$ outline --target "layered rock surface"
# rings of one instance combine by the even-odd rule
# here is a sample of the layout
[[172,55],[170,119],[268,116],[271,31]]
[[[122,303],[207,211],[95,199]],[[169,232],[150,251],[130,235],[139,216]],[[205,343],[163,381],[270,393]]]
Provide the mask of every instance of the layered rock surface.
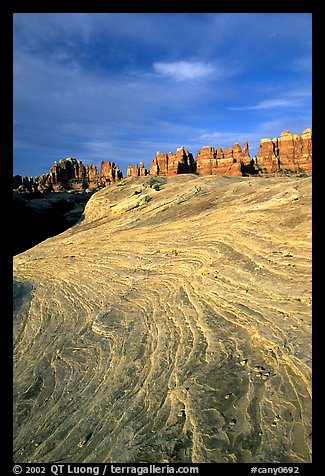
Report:
[[150,175],[171,176],[178,174],[194,173],[196,169],[194,160],[193,155],[189,152],[182,146],[176,150],[175,155],[171,152],[162,154],[158,151],[152,162],[150,166]]
[[249,153],[248,142],[245,140],[243,151],[239,143],[236,142],[232,148],[225,148],[223,151],[222,148],[216,148],[208,146],[203,147],[196,155],[196,169],[199,175],[207,176],[208,175],[219,175],[242,176],[244,167],[249,166],[251,162]]
[[15,257],[14,262],[14,461],[19,462],[106,462],[269,462],[294,463],[311,462],[311,178],[250,178],[210,176],[178,175],[172,178],[158,176],[159,192],[150,186],[150,177],[124,179],[94,194],[87,204],[83,220],[68,230]]
[[44,191],[51,190],[55,191],[68,189],[81,190],[89,188],[98,188],[99,184],[99,175],[96,167],[92,165],[83,165],[81,161],[70,157],[66,159],[61,159],[58,163],[57,160],[50,169],[50,173],[37,177],[36,182],[40,191]]
[[287,130],[282,132],[280,138],[271,139],[267,138],[261,140],[259,151],[255,158],[256,165],[265,173],[270,174],[275,174],[282,171],[294,173],[302,172],[308,175],[312,173],[312,129],[305,129],[302,135],[294,134]]
[[[217,175],[237,176],[262,174],[273,175],[286,173],[312,175],[312,129],[305,129],[302,135],[292,134],[288,130],[283,131],[279,139],[261,138],[259,151],[252,160],[250,156],[248,142],[244,142],[243,149],[237,141],[232,147],[223,148],[218,147],[204,146],[196,155],[195,161],[193,155],[183,147],[179,147],[175,153],[157,153],[151,163],[149,171],[150,175],[163,176],[172,176],[180,174],[195,173],[202,176]],[[101,162],[99,175],[96,167],[92,165],[83,165],[81,161],[71,158],[67,158],[54,163],[50,170],[49,174],[44,174],[36,178],[16,176],[13,177],[13,190],[18,191],[38,192],[68,190],[96,189],[113,183],[122,179],[123,175],[119,167],[113,162]],[[135,177],[149,175],[142,160],[139,165],[127,165],[127,177]]]
[[131,177],[146,176],[148,173],[146,169],[145,170],[144,162],[140,161],[139,167],[137,163],[134,167],[130,164],[128,165],[127,172],[127,177]]
[[50,169],[48,174],[43,174],[34,178],[32,177],[22,177],[16,174],[13,178],[13,190],[18,192],[41,193],[50,191],[79,190],[83,190],[88,189],[93,190],[110,184],[121,179],[123,175],[118,166],[113,162],[109,162],[102,161],[99,174],[96,166],[92,165],[83,165],[81,161],[73,158],[66,158],[54,163]]
[[114,162],[107,161],[109,162],[101,161],[100,172],[101,170],[101,183],[105,185],[113,183],[116,181],[121,180],[122,176],[123,176],[122,173],[117,165],[116,166]]
[[151,175],[171,176],[184,173],[196,173],[203,176],[216,175],[238,176],[263,174],[274,175],[286,173],[311,175],[312,171],[312,129],[305,129],[302,135],[292,134],[287,130],[282,132],[281,137],[272,139],[267,138],[261,139],[259,150],[255,157],[251,160],[248,142],[244,142],[243,149],[237,141],[232,147],[225,148],[205,146],[196,153],[196,161],[193,157],[184,147],[177,149],[176,154],[158,152],[151,163],[150,170]]

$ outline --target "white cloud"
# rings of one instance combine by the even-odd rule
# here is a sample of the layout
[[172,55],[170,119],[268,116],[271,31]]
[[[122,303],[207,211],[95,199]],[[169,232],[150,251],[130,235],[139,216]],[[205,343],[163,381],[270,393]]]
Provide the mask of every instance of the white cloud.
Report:
[[230,110],[263,110],[272,109],[280,107],[296,107],[300,106],[300,104],[297,100],[293,99],[286,99],[274,98],[276,99],[264,100],[254,105],[241,106],[237,107],[229,107]]
[[210,64],[198,61],[175,61],[173,62],[155,62],[153,65],[154,69],[158,74],[162,76],[169,77],[176,80],[187,80],[203,78],[209,76],[215,72],[215,67]]
[[[258,23],[249,15],[199,14],[15,14],[14,81],[15,158],[20,164],[35,163],[35,174],[39,173],[37,162],[48,156],[49,164],[59,156],[76,156],[85,162],[99,163],[101,159],[115,161],[121,167],[144,160],[148,167],[156,150],[169,151],[183,145],[193,154],[204,145],[230,147],[237,141],[242,145],[245,138],[254,149],[254,136],[258,147],[258,138],[273,137],[285,129],[300,132],[309,125],[308,119],[311,91],[304,69],[309,60],[303,56],[305,49],[301,49],[301,58],[296,65],[303,70],[303,75],[296,70],[293,79],[286,70],[284,79],[280,70],[276,77],[265,75],[265,82],[252,79],[246,92],[246,79],[253,69],[258,72],[260,55],[256,38],[262,39],[261,30],[274,31],[282,17],[270,22],[267,15],[257,17]],[[276,122],[260,128],[260,114],[238,114],[239,123],[234,123],[234,113],[230,110],[264,112],[264,119]],[[291,69],[295,56],[285,49],[281,50],[291,59],[282,63]],[[278,28],[279,44],[272,41],[272,45],[282,45],[281,36],[285,30]],[[239,28],[242,33],[239,37],[232,33]],[[155,34],[163,26],[165,35]],[[293,27],[289,36],[298,34]],[[16,172],[25,174],[24,167]]]

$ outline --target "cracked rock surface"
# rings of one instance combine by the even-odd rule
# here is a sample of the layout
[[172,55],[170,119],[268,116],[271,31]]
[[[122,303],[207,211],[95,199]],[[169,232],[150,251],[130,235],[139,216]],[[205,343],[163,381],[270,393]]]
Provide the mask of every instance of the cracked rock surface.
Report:
[[159,187],[150,187],[150,177],[130,178],[96,192],[88,202],[82,219],[71,228],[14,257],[14,462],[125,462],[231,462],[311,462],[311,178],[256,178],[180,175],[174,177],[158,177]]

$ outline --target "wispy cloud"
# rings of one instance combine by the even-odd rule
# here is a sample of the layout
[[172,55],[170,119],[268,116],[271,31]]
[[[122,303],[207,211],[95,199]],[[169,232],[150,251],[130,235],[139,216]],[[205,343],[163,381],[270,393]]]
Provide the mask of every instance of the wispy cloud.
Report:
[[252,105],[233,107],[229,107],[230,110],[240,111],[243,110],[264,110],[277,108],[282,107],[296,107],[300,106],[300,102],[295,99],[287,99],[273,98],[275,99],[264,100],[259,102],[259,103]]
[[215,68],[213,65],[199,61],[174,61],[172,62],[155,62],[153,65],[154,70],[160,75],[174,79],[179,81],[196,79],[208,77],[215,72]]
[[[156,150],[169,151],[183,145],[193,153],[204,145],[230,147],[237,140],[241,145],[246,138],[251,146],[255,147],[253,139],[280,134],[285,128],[298,132],[310,126],[311,96],[311,83],[308,68],[311,63],[310,44],[311,22],[309,16],[298,14],[164,14],[19,14],[14,14],[14,164],[18,174],[37,175],[47,157],[49,167],[57,157],[72,156],[97,164],[102,159],[115,161],[122,168],[143,159],[148,167]],[[233,35],[240,30],[241,35]]]

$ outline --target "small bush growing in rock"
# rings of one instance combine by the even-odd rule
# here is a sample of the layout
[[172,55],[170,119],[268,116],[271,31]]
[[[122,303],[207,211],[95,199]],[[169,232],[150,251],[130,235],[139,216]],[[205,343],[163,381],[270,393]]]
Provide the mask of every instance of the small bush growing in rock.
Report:
[[150,188],[152,188],[157,191],[161,190],[160,189],[160,185],[161,185],[159,181],[153,177],[151,177],[148,184],[149,184]]

